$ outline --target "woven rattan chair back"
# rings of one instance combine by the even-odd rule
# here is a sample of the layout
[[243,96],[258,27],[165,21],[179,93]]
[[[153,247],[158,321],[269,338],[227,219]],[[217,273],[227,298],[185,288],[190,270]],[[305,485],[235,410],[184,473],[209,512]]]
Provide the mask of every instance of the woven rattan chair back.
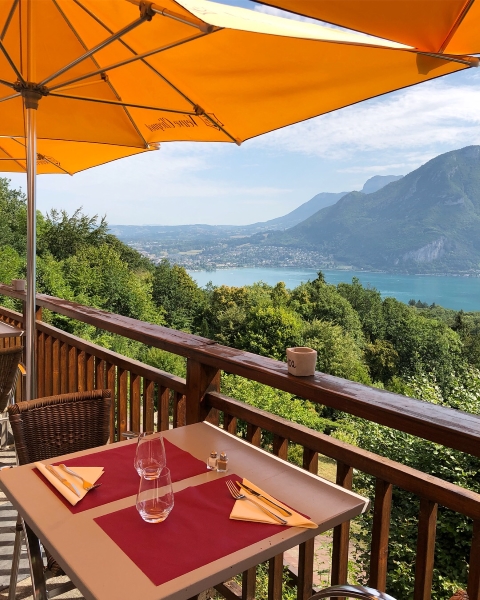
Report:
[[94,390],[84,392],[72,393],[36,399],[17,403],[8,407],[9,418],[14,438],[19,464],[21,465],[103,445],[107,443],[110,431],[111,390]]
[[18,365],[22,359],[23,347],[20,346],[11,348],[0,349],[0,413],[4,412],[8,404],[12,390],[16,381]]

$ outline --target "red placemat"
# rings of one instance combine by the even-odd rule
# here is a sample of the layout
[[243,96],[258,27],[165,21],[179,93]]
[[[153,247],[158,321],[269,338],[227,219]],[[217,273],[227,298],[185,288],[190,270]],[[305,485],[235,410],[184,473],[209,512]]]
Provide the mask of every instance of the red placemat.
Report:
[[228,477],[223,477],[198,486],[192,486],[174,494],[174,509],[163,523],[151,524],[144,522],[134,506],[96,518],[95,521],[102,529],[155,585],[160,585],[284,530],[285,526],[230,520],[229,517],[234,501],[226,487],[226,479],[241,480],[240,476],[232,474]]
[[[138,492],[139,476],[134,468],[133,463],[136,448],[135,444],[120,443],[100,452],[63,461],[68,466],[73,467],[104,466],[104,473],[99,480],[102,486],[88,493],[76,506],[72,506],[53,486],[50,487],[69,509],[74,514],[87,510],[130,496],[134,495]],[[194,457],[189,453],[179,448],[164,438],[167,464],[171,472],[172,482],[178,481],[192,477],[207,471],[205,462]],[[37,475],[43,478],[36,469]]]

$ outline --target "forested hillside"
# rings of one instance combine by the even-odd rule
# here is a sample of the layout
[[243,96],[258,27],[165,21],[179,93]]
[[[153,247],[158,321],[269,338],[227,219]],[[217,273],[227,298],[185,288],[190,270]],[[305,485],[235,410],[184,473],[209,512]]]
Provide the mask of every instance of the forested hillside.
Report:
[[[336,286],[327,284],[320,272],[316,279],[289,291],[282,282],[273,287],[262,283],[238,288],[222,286],[200,289],[184,269],[164,261],[156,266],[108,233],[106,219],[86,216],[79,210],[72,215],[54,211],[38,217],[38,291],[118,313],[208,337],[221,343],[284,361],[287,346],[308,345],[318,350],[317,370],[465,411],[480,412],[480,313],[460,313],[413,301],[408,306],[390,298],[383,300],[377,290],[364,288],[357,280]],[[225,375],[222,379],[223,392],[277,414],[480,492],[480,461],[436,445],[329,409],[235,376]],[[389,560],[389,592],[398,597],[411,598],[418,501],[396,488]],[[0,179],[0,279],[4,284],[25,274],[26,219],[25,198],[20,192],[10,189],[7,180]],[[434,596],[443,599],[456,585],[465,586],[467,562],[466,555],[471,523],[441,508],[437,534],[439,551],[436,559],[442,568],[443,578],[435,571]],[[182,376],[186,373],[183,359],[160,350],[147,347],[47,312],[45,318],[57,326],[142,361]],[[368,537],[372,514],[368,512],[358,532],[360,555]],[[373,481],[358,474],[355,481],[357,491],[372,494]],[[367,570],[366,558],[359,555],[359,579]],[[290,451],[291,460],[299,460],[294,446]],[[3,303],[14,307],[14,301],[4,298]]]
[[353,265],[357,267],[418,272],[436,272],[478,270],[480,263],[480,146],[470,146],[438,156],[404,177],[371,194],[353,192],[345,196],[335,204],[320,211],[308,219],[284,233],[274,233],[268,240],[268,244],[314,249],[334,258],[337,264]]

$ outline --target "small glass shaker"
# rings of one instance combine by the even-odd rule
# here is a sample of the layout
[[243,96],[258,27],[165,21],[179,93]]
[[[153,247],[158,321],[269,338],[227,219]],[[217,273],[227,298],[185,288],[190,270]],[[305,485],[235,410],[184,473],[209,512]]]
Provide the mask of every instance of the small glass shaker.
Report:
[[228,458],[226,453],[222,452],[217,462],[217,471],[222,472],[226,472],[228,468]]
[[217,464],[218,460],[217,457],[217,453],[216,451],[212,451],[207,459],[207,468],[211,470],[217,470]]

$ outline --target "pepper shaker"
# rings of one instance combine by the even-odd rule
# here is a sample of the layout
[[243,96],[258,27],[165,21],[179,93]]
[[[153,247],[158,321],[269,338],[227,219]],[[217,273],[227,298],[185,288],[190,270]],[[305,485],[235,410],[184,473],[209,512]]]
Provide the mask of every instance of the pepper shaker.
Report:
[[218,461],[217,457],[217,453],[216,451],[212,451],[207,459],[207,468],[211,470],[217,470],[217,465]]
[[228,468],[228,458],[226,452],[222,452],[217,462],[217,471],[222,472],[226,472]]

